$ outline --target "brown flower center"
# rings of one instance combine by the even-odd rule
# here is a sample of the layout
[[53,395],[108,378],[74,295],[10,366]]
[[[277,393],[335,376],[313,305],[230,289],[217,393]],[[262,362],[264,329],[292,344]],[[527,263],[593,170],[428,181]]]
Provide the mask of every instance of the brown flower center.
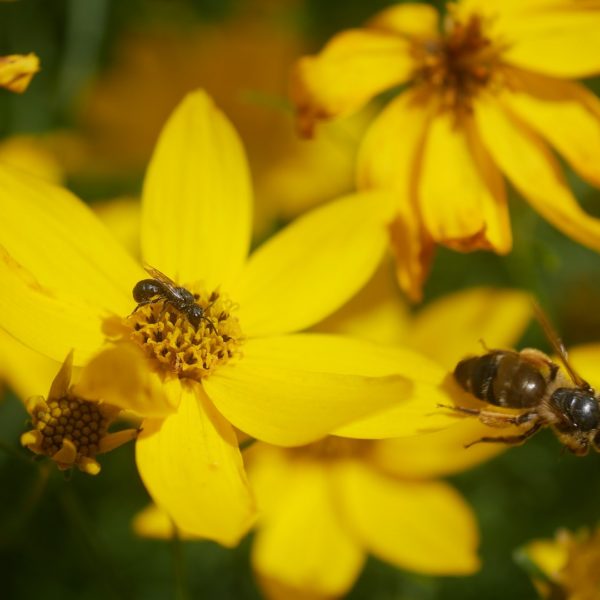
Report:
[[31,415],[33,427],[41,433],[42,437],[39,449],[40,453],[53,457],[63,446],[63,441],[67,440],[73,443],[79,456],[94,458],[100,449],[100,441],[107,433],[110,419],[104,416],[96,403],[69,396],[56,399],[50,399],[45,403],[40,403]]
[[193,294],[196,304],[203,310],[203,317],[196,323],[190,322],[189,313],[182,311],[158,295],[154,301],[141,307],[125,319],[131,328],[130,336],[160,368],[178,374],[180,378],[187,377],[199,380],[206,377],[218,367],[227,363],[230,359],[239,354],[242,337],[239,321],[232,313],[234,306],[232,302],[217,291],[210,293],[200,290]]
[[421,64],[415,80],[422,83],[440,98],[444,107],[458,112],[471,109],[471,99],[483,88],[489,86],[493,79],[500,61],[500,48],[484,35],[481,18],[473,15],[466,23],[455,20],[450,13],[447,21],[444,34],[438,40],[429,40],[419,45],[415,52]]

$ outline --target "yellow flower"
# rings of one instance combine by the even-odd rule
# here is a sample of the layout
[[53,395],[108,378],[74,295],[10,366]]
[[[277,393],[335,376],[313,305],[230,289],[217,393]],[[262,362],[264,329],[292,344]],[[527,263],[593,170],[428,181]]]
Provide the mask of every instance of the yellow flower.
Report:
[[122,413],[120,408],[99,401],[82,398],[75,392],[71,382],[73,355],[71,350],[54,380],[47,397],[33,396],[27,400],[26,406],[31,418],[33,429],[21,435],[21,443],[35,453],[49,456],[62,471],[77,466],[81,471],[94,475],[100,473],[100,465],[95,459],[96,455],[107,452],[137,437],[138,429],[126,429],[113,433],[108,432],[109,425]]
[[16,55],[0,56],[0,86],[17,93],[23,93],[27,88],[34,74],[39,71],[39,59],[35,54],[30,53],[26,55]]
[[[467,469],[502,450],[502,446],[478,445],[465,450],[464,446],[490,430],[475,420],[463,420],[444,431],[402,438],[379,440],[352,440],[333,436],[300,448],[284,449],[257,443],[248,452],[248,473],[257,497],[260,514],[252,550],[252,562],[262,588],[269,599],[342,597],[358,578],[368,553],[401,568],[434,575],[468,575],[480,567],[477,555],[478,533],[473,513],[458,491],[438,478]],[[495,346],[511,345],[522,332],[530,314],[529,300],[524,293],[479,289],[451,295],[428,306],[412,321],[402,314],[402,304],[386,293],[391,278],[382,270],[374,281],[334,316],[326,320],[319,329],[348,331],[372,339],[390,338],[390,331],[399,321],[404,330],[395,329],[405,342],[422,348],[451,370],[457,360],[477,346],[479,336]],[[169,537],[173,529],[165,514],[152,507],[137,515],[133,526],[139,534],[152,537]],[[404,428],[413,415],[387,413],[386,419]],[[445,344],[439,344],[439,334],[443,329]],[[396,313],[384,307],[391,306],[395,300]],[[388,318],[379,318],[383,309]]]
[[[306,444],[351,421],[402,402],[431,406],[445,397],[435,386],[445,373],[415,353],[394,353],[342,336],[293,333],[311,326],[335,310],[362,286],[380,261],[385,245],[381,230],[389,218],[391,201],[383,192],[369,192],[343,198],[296,221],[247,257],[251,227],[251,189],[242,147],[231,125],[202,92],[191,94],[173,114],[160,138],[144,184],[141,226],[142,259],[193,293],[204,314],[193,321],[158,294],[138,309],[130,294],[135,285],[139,301],[148,276],[82,203],[65,191],[6,167],[0,169],[1,203],[0,260],[0,325],[19,341],[57,361],[73,347],[78,366],[92,360],[74,390],[82,398],[98,398],[146,417],[135,450],[140,475],[154,500],[173,517],[179,529],[233,545],[254,519],[254,502],[248,487],[233,425],[253,437],[280,445]],[[446,426],[452,419],[441,415],[431,421],[432,426]]]
[[534,584],[543,598],[564,598],[564,600],[596,600],[600,595],[600,528],[592,532],[584,531],[573,534],[566,530],[562,530],[557,533],[555,540],[535,540],[524,547],[524,553],[533,563],[540,572],[533,575]]
[[487,248],[503,255],[511,250],[512,241],[503,173],[536,211],[565,234],[594,250],[600,250],[600,222],[582,211],[564,179],[559,163],[547,145],[553,146],[581,177],[600,186],[600,102],[589,90],[568,79],[600,73],[599,5],[570,0],[529,2],[498,0],[464,0],[450,4],[441,25],[435,8],[425,4],[400,3],[376,15],[366,28],[346,31],[335,36],[318,56],[303,58],[296,67],[292,91],[297,108],[299,128],[309,135],[318,121],[352,113],[378,93],[404,83],[409,87],[388,105],[369,128],[358,154],[357,179],[359,188],[390,187],[397,189],[397,216],[390,240],[398,260],[398,281],[413,299],[419,299],[436,242],[461,251]]

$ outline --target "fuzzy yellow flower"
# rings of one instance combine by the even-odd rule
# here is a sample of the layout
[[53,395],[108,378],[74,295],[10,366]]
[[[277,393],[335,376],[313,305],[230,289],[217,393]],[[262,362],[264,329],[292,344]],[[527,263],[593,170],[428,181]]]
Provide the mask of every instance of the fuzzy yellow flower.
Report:
[[[391,200],[382,192],[363,193],[341,199],[298,220],[247,257],[251,230],[251,188],[243,151],[234,129],[203,92],[189,95],[168,122],[160,138],[144,184],[141,225],[142,259],[194,294],[192,304],[203,313],[197,318],[178,308],[161,292],[140,297],[141,289],[157,285],[145,271],[108,232],[91,211],[68,192],[7,167],[0,168],[1,201],[0,264],[0,326],[24,344],[58,361],[73,347],[77,367],[92,359],[74,390],[82,398],[98,398],[146,417],[136,445],[137,466],[152,498],[172,516],[179,529],[233,545],[254,520],[254,501],[248,488],[234,426],[249,435],[274,444],[295,445],[307,443],[368,414],[404,402],[444,401],[436,387],[441,372],[415,353],[396,354],[373,350],[372,345],[339,336],[294,333],[318,322],[339,307],[365,283],[380,260],[386,246],[381,232],[390,217]],[[431,426],[446,425],[451,419],[440,415]],[[412,394],[409,379],[417,381],[418,398]],[[134,285],[140,306],[131,298]]]
[[297,108],[299,128],[310,135],[318,119],[328,119],[352,113],[380,92],[405,83],[408,87],[383,110],[365,136],[358,156],[357,179],[359,188],[391,187],[397,190],[397,218],[391,232],[392,246],[397,257],[399,282],[413,299],[420,298],[422,281],[426,278],[436,242],[461,251],[488,249],[504,255],[511,250],[512,240],[503,174],[539,214],[564,233],[594,250],[600,250],[600,221],[583,213],[562,175],[561,168],[548,144],[558,151],[579,175],[597,187],[600,183],[600,103],[595,95],[571,79],[600,73],[600,5],[595,2],[560,1],[464,0],[449,4],[444,19],[428,4],[401,3],[381,12],[365,27],[336,34],[319,55],[301,59],[295,71],[292,92]]
[[523,548],[523,553],[540,572],[533,574],[533,581],[541,597],[550,599],[557,598],[568,600],[596,600],[600,595],[600,528],[592,532],[582,531],[574,534],[566,530],[560,530],[554,540],[535,540]]
[[39,59],[33,52],[26,55],[16,55],[0,56],[0,86],[16,93],[22,93],[26,90],[34,75],[40,70]]

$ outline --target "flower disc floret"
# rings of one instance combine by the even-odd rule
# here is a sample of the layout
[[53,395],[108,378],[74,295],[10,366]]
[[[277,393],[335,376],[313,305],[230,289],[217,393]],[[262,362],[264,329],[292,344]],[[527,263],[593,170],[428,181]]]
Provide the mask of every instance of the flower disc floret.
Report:
[[414,52],[419,66],[414,80],[423,84],[428,93],[434,93],[440,97],[443,107],[458,112],[472,109],[471,101],[477,93],[497,79],[501,48],[485,35],[485,29],[482,19],[479,15],[471,15],[466,21],[462,21],[450,13],[446,22],[444,35],[438,40],[425,40],[415,45]]
[[111,423],[117,418],[121,411],[118,407],[99,401],[85,399],[77,395],[70,384],[72,363],[72,353],[70,353],[53,382],[47,400],[40,396],[30,398],[26,404],[31,417],[32,429],[21,436],[21,443],[35,453],[51,457],[62,471],[75,466],[89,474],[98,474],[101,466],[95,459],[96,455],[109,451],[137,437],[138,429],[126,429],[112,433],[108,431]]
[[232,312],[236,307],[229,299],[216,290],[210,293],[199,289],[194,294],[195,302],[204,310],[204,316],[196,327],[191,323],[187,315],[163,299],[157,297],[156,301],[141,307],[125,319],[131,328],[130,338],[143,349],[147,356],[155,360],[161,369],[176,373],[179,377],[200,380],[208,376],[217,368],[240,354],[239,350],[242,340],[242,334],[238,319]]

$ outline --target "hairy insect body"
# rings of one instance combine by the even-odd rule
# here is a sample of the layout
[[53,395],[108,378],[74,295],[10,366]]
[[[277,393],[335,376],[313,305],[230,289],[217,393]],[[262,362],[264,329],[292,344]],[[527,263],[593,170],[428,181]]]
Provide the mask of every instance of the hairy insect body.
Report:
[[[477,409],[457,406],[452,408],[457,411],[476,416],[485,424],[496,427],[506,427],[510,425],[527,426],[520,435],[485,437],[474,442],[500,442],[510,444],[522,443],[543,427],[550,426],[567,449],[578,455],[585,455],[591,447],[600,451],[600,400],[593,388],[577,374],[568,361],[566,350],[545,321],[541,321],[567,372],[545,354],[536,349],[525,349],[519,352],[508,350],[492,350],[480,356],[468,357],[460,361],[455,368],[454,376],[458,384],[466,391],[487,404],[489,408]],[[517,414],[509,414],[493,408],[519,409]]]
[[462,387],[481,400],[497,406],[513,408],[522,408],[535,406],[541,403],[547,393],[547,389],[556,375],[549,372],[545,374],[538,364],[533,363],[526,358],[531,351],[525,349],[524,354],[511,351],[493,351],[478,357],[470,357],[459,362],[454,372],[455,378]]
[[144,269],[151,275],[153,279],[144,279],[135,284],[132,293],[134,299],[138,304],[133,312],[137,311],[140,307],[162,301],[166,305],[170,305],[183,314],[196,329],[203,319],[209,328],[214,331],[214,324],[205,314],[205,309],[196,303],[194,295],[187,289],[178,285],[164,274],[147,264]]

